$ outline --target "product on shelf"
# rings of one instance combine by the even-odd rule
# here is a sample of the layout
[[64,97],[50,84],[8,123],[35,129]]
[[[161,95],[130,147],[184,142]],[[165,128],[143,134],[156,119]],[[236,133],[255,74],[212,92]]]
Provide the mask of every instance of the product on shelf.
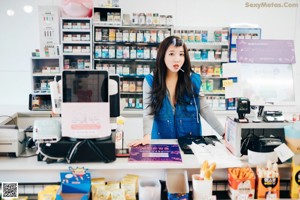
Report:
[[228,189],[229,187],[228,193],[232,200],[233,199],[238,199],[243,197],[246,199],[254,199],[255,189],[255,175],[253,171],[250,167],[243,167],[241,168],[228,168]]

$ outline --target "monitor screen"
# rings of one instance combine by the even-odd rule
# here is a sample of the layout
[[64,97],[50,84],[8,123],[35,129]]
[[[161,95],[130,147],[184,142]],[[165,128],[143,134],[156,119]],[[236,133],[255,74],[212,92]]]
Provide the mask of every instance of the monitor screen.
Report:
[[241,73],[240,80],[242,92],[242,96],[249,98],[251,105],[291,105],[295,104],[295,98],[293,72],[293,68],[291,64],[250,64],[240,63],[241,69]]
[[62,97],[64,103],[75,103],[104,102],[109,102],[108,81],[109,77],[107,71],[97,70],[77,70],[75,71],[63,71],[62,75],[63,83],[63,99]]

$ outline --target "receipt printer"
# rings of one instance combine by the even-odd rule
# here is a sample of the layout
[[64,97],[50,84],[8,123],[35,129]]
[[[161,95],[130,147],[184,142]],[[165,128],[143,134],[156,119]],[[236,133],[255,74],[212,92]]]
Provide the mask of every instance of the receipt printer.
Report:
[[281,139],[280,138],[272,137],[261,137],[257,139],[258,140],[254,142],[253,150],[257,152],[273,152],[275,148],[279,146],[283,143]]
[[263,121],[268,122],[284,122],[284,118],[281,111],[264,111],[263,116]]

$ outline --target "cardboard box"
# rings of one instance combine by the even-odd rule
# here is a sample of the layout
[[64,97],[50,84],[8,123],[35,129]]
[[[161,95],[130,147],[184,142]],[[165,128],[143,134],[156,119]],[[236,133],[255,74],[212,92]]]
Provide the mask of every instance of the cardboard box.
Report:
[[193,174],[192,177],[193,195],[193,199],[195,200],[199,200],[208,199],[212,196],[213,186],[213,179],[205,180],[200,180],[200,174]]
[[60,187],[56,194],[56,200],[89,200],[90,192],[86,193],[64,193],[62,192],[62,188]]
[[280,178],[278,175],[278,178],[257,178],[257,198],[266,198],[268,194],[269,195],[276,195],[276,198],[279,199],[280,195]]
[[187,171],[185,170],[168,170],[166,176],[166,183],[168,194],[167,192],[168,200],[188,200],[189,198],[189,187],[188,182]]
[[300,198],[300,154],[298,154],[294,156],[292,162],[292,166],[291,171],[292,169],[291,176],[292,174],[291,181],[291,188],[290,194],[291,198]]
[[[254,199],[255,191],[255,176],[253,170],[250,168],[229,168],[228,171],[228,189],[229,187],[228,194],[232,200],[237,200],[239,195],[248,195],[248,199]],[[245,178],[237,178],[235,172],[233,175],[234,170],[240,170],[239,174],[240,172],[241,174],[241,170],[248,171],[247,173],[251,173],[253,175],[245,176]],[[252,178],[247,178],[247,177],[251,177]]]
[[75,176],[70,172],[60,172],[61,180],[62,193],[89,193],[91,189],[91,178],[90,173],[85,173],[84,175],[80,176]]

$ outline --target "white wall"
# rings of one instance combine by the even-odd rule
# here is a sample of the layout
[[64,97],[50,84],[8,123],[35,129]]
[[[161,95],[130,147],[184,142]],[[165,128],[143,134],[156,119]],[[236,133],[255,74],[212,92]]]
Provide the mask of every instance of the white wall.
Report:
[[[161,14],[170,14],[174,16],[174,26],[222,27],[228,26],[232,23],[254,23],[259,25],[262,29],[262,38],[267,39],[294,39],[297,53],[296,61],[300,60],[300,35],[300,21],[299,16],[300,4],[300,0],[267,0],[263,1],[255,0],[250,1],[240,0],[230,0],[225,1],[215,0],[124,0],[119,0],[123,13],[157,12]],[[28,105],[28,95],[31,91],[31,52],[39,47],[39,41],[38,18],[37,10],[39,5],[60,5],[61,0],[0,0],[0,25],[1,29],[0,46],[0,55],[1,59],[0,66],[0,93],[1,91],[0,105]],[[262,3],[260,2],[275,3],[290,3],[297,4],[298,8],[293,7],[287,8],[252,8],[246,7],[246,3]],[[295,65],[296,93],[297,107],[300,108],[300,77],[300,65],[299,62]],[[32,14],[25,14],[22,9],[25,4],[31,4],[35,8]],[[10,8],[14,9],[16,13],[14,17],[7,17],[6,10]],[[287,107],[286,110],[294,110],[296,109]]]

